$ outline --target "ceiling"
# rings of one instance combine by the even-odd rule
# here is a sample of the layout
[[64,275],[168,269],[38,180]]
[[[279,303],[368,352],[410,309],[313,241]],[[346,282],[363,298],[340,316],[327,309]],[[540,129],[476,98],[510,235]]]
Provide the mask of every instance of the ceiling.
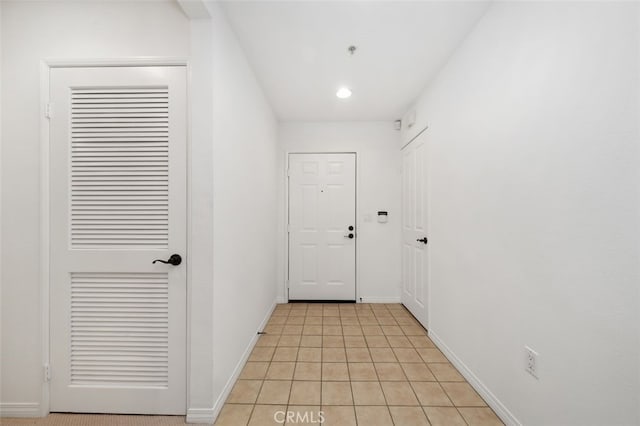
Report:
[[[395,120],[401,116],[443,65],[449,56],[486,10],[488,1],[391,1],[231,1],[222,3],[231,25],[236,33],[261,84],[279,119],[285,121]],[[351,88],[353,95],[348,100],[340,100],[335,95],[337,89],[343,85]],[[351,45],[357,46],[356,54],[350,55],[347,48]]]

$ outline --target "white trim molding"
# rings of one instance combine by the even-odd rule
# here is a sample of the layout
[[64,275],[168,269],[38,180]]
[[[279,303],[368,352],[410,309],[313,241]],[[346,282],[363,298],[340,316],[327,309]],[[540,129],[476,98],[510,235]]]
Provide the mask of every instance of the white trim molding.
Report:
[[187,408],[186,421],[187,423],[206,424],[213,424],[215,420],[216,416],[214,413],[214,408]]
[[487,403],[507,426],[522,426],[522,424],[514,415],[466,365],[462,361],[444,342],[435,332],[429,330],[428,335],[434,343],[451,363],[455,366],[468,382]]
[[362,296],[359,300],[358,298],[358,303],[393,303],[393,304],[397,303],[401,303],[401,298],[400,296],[396,297],[372,297]]
[[[277,302],[275,299],[274,301],[261,322],[254,336],[247,346],[242,356],[236,366],[231,376],[225,385],[220,395],[212,408],[212,418],[211,423],[213,423],[220,413],[226,400],[239,376],[254,347],[258,340],[259,334],[265,327],[275,309]],[[197,418],[192,418],[187,414],[187,423],[193,423],[197,422]],[[189,413],[192,410],[188,410]]]
[[83,59],[44,59],[42,62],[49,68],[64,68],[87,67],[133,67],[156,66],[188,66],[189,62],[187,58],[161,57],[148,57],[119,58],[115,58],[111,59],[107,58]]
[[41,417],[40,404],[36,402],[18,402],[10,403],[0,402],[0,418],[5,417],[25,417],[30,418],[37,417]]
[[[49,327],[50,315],[49,273],[50,267],[50,213],[49,209],[50,197],[49,179],[50,175],[50,134],[49,119],[45,114],[49,103],[50,87],[49,83],[51,66],[45,61],[41,61],[40,66],[40,183],[40,246],[39,250],[40,258],[40,310],[41,364],[43,368],[50,363],[50,332]],[[41,389],[41,400],[39,406],[39,416],[44,417],[49,414],[50,406],[50,389],[48,381],[43,381]]]

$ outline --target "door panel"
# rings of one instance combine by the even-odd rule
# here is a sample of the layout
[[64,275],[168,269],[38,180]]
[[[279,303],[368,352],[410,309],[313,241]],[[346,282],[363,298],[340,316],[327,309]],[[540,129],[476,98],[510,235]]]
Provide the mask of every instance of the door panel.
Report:
[[403,149],[402,194],[403,219],[402,228],[402,301],[409,311],[427,328],[428,245],[420,241],[428,236],[427,199],[428,201],[426,168],[427,162],[427,152],[426,135],[423,133]]
[[51,411],[151,414],[184,414],[186,407],[186,271],[184,262],[177,266],[151,262],[155,259],[166,259],[173,253],[186,255],[186,73],[184,67],[98,67],[92,68],[53,68],[50,77],[52,116],[50,120],[51,220],[50,250],[51,272]]
[[[290,154],[289,159],[289,300],[355,300],[355,239],[348,238],[348,226],[355,226],[355,154]],[[355,236],[355,230],[350,232]]]

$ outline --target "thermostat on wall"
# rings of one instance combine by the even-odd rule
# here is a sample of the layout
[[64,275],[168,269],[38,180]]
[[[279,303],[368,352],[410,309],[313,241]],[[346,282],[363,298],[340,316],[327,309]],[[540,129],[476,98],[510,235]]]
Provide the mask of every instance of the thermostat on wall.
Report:
[[378,211],[377,215],[379,224],[380,223],[387,223],[388,221],[388,212],[386,211]]

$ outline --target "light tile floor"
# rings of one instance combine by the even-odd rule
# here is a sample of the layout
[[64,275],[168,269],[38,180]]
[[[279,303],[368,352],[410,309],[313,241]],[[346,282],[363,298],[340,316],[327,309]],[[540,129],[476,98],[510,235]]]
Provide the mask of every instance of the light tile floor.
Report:
[[437,425],[449,426],[464,425],[502,425],[501,421],[428,338],[424,329],[401,304],[337,304],[293,303],[278,305],[225,403],[216,424],[222,426],[292,424],[321,424],[328,426],[365,426],[388,425],[402,426]]

